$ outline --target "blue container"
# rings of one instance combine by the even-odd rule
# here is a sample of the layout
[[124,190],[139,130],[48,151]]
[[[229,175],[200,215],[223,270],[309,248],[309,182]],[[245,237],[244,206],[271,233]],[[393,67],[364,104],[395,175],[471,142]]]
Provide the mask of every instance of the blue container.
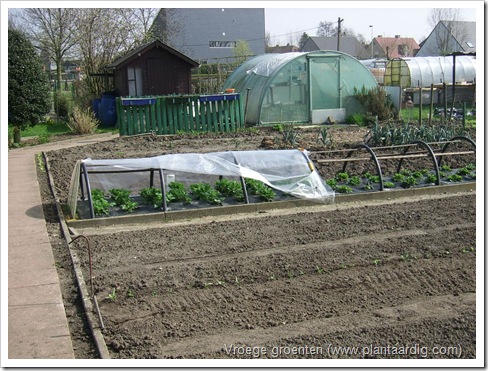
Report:
[[97,98],[92,100],[92,110],[94,113],[96,118],[98,119],[99,117],[98,111],[101,100]]
[[102,96],[101,101],[98,107],[98,112],[99,118],[103,127],[110,127],[115,126],[117,119],[116,109],[115,94],[111,93],[104,93]]

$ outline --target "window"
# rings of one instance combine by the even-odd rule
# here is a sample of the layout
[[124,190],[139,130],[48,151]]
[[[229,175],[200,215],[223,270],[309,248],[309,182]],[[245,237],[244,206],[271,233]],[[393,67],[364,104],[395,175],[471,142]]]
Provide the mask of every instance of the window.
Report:
[[143,69],[139,68],[128,67],[127,72],[128,70],[128,80],[129,96],[138,96],[142,95],[142,70]]
[[209,47],[212,48],[235,48],[236,46],[236,41],[209,41]]

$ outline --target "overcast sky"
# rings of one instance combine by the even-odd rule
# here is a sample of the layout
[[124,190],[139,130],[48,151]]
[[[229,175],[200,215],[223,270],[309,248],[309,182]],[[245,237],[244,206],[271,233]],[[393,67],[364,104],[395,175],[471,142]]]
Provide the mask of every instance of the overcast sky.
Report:
[[[392,8],[391,4],[401,2],[383,2],[384,6],[380,8],[366,7],[347,7],[350,3],[346,1],[340,2],[340,8],[333,7],[331,2],[323,1],[321,2],[306,2],[312,8],[305,8],[301,2],[294,2],[295,5],[300,4],[301,8],[288,8],[278,7],[283,2],[276,2],[278,6],[265,8],[265,18],[266,32],[270,32],[272,45],[279,44],[284,46],[290,39],[290,34],[299,36],[305,31],[310,37],[315,35],[316,29],[321,21],[333,22],[337,25],[338,17],[344,20],[341,26],[353,29],[355,33],[362,34],[366,40],[370,42],[372,31],[374,36],[380,35],[392,37],[396,35],[407,37],[412,37],[418,42],[426,38],[432,30],[428,20],[432,8],[440,7],[439,2],[421,2],[409,1],[415,8],[406,6],[404,2],[401,8]],[[465,7],[460,10],[460,20],[471,21],[476,21],[476,14],[483,12],[483,2],[478,1],[478,9]],[[430,8],[419,8],[425,4],[429,4]],[[465,2],[457,2],[457,8],[461,4],[470,4]],[[474,6],[476,2],[470,3]],[[265,5],[272,5],[270,2]]]

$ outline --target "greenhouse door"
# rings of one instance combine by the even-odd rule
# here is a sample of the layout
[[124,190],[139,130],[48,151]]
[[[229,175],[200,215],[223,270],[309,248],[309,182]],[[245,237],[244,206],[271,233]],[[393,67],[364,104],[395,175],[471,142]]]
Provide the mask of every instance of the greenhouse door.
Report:
[[341,89],[341,56],[308,55],[310,90],[310,115],[313,124],[320,124],[326,122],[329,117],[335,122],[341,122],[345,121],[346,111],[342,108]]

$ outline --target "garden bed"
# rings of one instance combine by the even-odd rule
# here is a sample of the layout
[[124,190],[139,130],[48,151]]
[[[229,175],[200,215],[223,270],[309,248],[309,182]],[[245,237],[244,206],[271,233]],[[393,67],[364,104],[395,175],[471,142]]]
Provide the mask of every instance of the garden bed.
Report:
[[[476,192],[462,187],[475,188],[472,179],[464,179],[454,193],[445,192],[449,185],[413,187],[404,190],[338,195],[350,199],[346,202],[329,205],[314,205],[230,215],[203,215],[195,209],[178,221],[163,223],[159,220],[136,222],[120,226],[75,226],[76,231],[87,236],[93,249],[92,265],[94,290],[105,325],[103,334],[111,358],[387,358],[475,358],[476,352]],[[109,142],[47,153],[58,199],[66,202],[73,164],[81,158],[119,158],[152,156],[158,154],[270,148],[279,133],[268,132],[221,136],[153,137],[122,138]],[[71,245],[79,257],[85,279],[91,277],[88,250],[80,238]],[[334,129],[344,140],[336,146],[350,148],[365,135],[363,130]],[[417,346],[418,354],[383,354],[367,352],[369,346],[386,347]],[[335,178],[342,170],[343,162],[330,165],[316,163],[323,179]],[[349,177],[375,171],[368,161],[348,165]],[[397,171],[398,161],[384,161],[382,165],[384,177],[391,177]],[[332,354],[329,349],[338,346],[357,346],[359,354]],[[460,169],[475,161],[462,157],[445,162],[453,169]],[[318,133],[303,133],[301,137],[303,147],[312,149]],[[429,167],[422,160],[411,160],[404,166],[413,172]],[[57,249],[56,260],[60,267],[68,266],[69,259]],[[255,353],[243,353],[244,346],[262,349]],[[77,357],[92,357],[78,346]],[[73,287],[63,287],[64,296],[72,295]],[[80,330],[72,329],[74,339],[80,339]],[[204,210],[218,210],[229,206],[215,206]],[[279,205],[282,201],[273,201],[262,205]],[[409,193],[398,198],[388,195]],[[314,347],[318,352],[304,353]]]

